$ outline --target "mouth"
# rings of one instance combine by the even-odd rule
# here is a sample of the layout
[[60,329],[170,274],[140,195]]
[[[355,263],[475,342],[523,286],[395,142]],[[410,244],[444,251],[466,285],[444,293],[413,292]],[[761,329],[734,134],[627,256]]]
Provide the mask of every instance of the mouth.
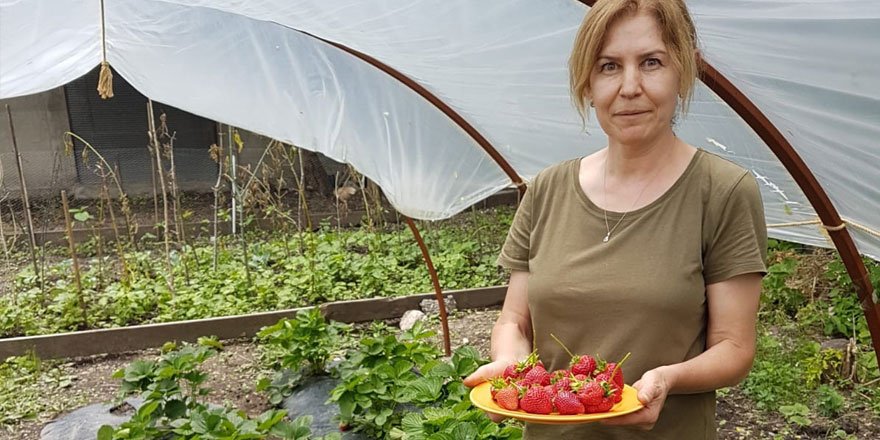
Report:
[[628,111],[623,111],[615,113],[614,115],[617,116],[635,116],[647,113],[649,112],[645,110],[626,110]]

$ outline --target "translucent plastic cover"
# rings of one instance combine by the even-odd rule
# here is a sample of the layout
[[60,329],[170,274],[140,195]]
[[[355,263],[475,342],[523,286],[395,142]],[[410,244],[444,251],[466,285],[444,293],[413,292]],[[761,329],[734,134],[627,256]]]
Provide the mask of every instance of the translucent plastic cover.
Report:
[[[308,148],[351,164],[378,183],[403,214],[426,219],[447,218],[511,183],[505,174],[463,129],[418,93],[372,65],[319,39],[325,39],[371,56],[419,83],[465,119],[500,152],[526,181],[544,167],[564,159],[586,155],[606,145],[602,131],[589,123],[585,133],[568,96],[566,64],[574,33],[588,8],[573,0],[346,0],[203,1],[109,0],[105,1],[107,58],[116,71],[148,97],[191,112]],[[846,222],[862,254],[880,257],[880,73],[880,1],[696,0],[688,2],[698,27],[704,57],[748,96],[783,133],[817,178]],[[35,93],[59,86],[93,69],[101,60],[101,21],[99,0],[0,0],[0,99]],[[734,160],[753,172],[761,184],[771,236],[814,245],[829,246],[809,202],[773,153],[724,102],[701,84],[688,116],[676,125],[677,133],[690,143]]]

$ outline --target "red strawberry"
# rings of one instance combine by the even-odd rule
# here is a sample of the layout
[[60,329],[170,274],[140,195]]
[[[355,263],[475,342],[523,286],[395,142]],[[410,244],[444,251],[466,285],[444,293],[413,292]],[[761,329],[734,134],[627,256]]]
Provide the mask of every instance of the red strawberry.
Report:
[[550,383],[551,378],[550,374],[546,371],[542,365],[535,365],[525,376],[522,382],[522,386],[530,386],[534,384],[538,384],[543,386],[551,384]]
[[569,376],[570,376],[570,372],[569,371],[564,369],[559,369],[561,370],[556,370],[551,373],[551,383],[555,383],[560,380]]
[[553,411],[552,396],[543,386],[533,386],[528,389],[520,400],[519,404],[521,409],[529,413],[540,414],[549,414]]
[[559,414],[566,415],[582,414],[585,412],[585,408],[576,395],[570,391],[563,390],[558,393],[555,398],[554,401],[555,406]]
[[624,386],[624,379],[623,374],[621,368],[622,364],[630,357],[630,353],[627,353],[621,361],[617,363],[607,363],[604,369],[603,373],[607,373],[607,377],[610,378],[610,382],[618,388],[622,390]]
[[504,371],[501,377],[505,379],[519,379],[519,374],[517,371],[517,363],[514,363],[507,366]]
[[507,387],[510,382],[505,378],[497,377],[490,380],[490,389],[491,395],[494,399],[498,391],[503,389]]
[[498,391],[494,397],[494,399],[502,408],[515,411],[519,409],[519,389],[513,385],[509,385],[509,386]]
[[600,404],[605,394],[605,390],[599,382],[595,381],[585,383],[578,391],[577,395],[582,404],[587,408],[594,407]]
[[614,389],[610,383],[603,381],[594,380],[582,387],[578,394],[579,400],[584,404],[586,413],[590,413],[607,412],[613,407],[614,403],[613,391]]
[[600,404],[592,407],[585,407],[585,411],[588,413],[599,413],[606,412],[610,411],[613,407],[614,403],[610,397],[605,397],[601,400]]
[[612,399],[615,404],[621,402],[622,400],[622,396],[623,388],[614,387],[612,391]]
[[588,376],[592,375],[596,367],[596,359],[589,355],[581,355],[579,356],[573,356],[571,361],[570,368],[572,373],[576,375],[581,374]]
[[554,388],[556,392],[563,391],[571,391],[571,377],[564,377],[557,380],[553,384]]
[[535,365],[541,365],[543,368],[543,363],[539,360],[536,352],[532,352],[527,358],[513,364],[508,365],[505,369],[502,375],[503,378],[508,378],[514,380],[518,380],[524,377],[524,375],[530,371]]

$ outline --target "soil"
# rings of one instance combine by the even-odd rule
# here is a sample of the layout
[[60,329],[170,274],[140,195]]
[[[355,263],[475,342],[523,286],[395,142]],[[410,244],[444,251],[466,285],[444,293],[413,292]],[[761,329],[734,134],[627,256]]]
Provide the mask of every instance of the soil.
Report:
[[[737,387],[719,394],[717,412],[719,440],[772,439],[817,439],[836,438],[834,431],[841,428],[854,439],[880,439],[880,418],[868,412],[849,413],[834,421],[818,419],[809,427],[795,429],[777,414],[759,410]],[[249,339],[224,341],[225,348],[220,354],[208,360],[202,367],[210,376],[207,386],[213,389],[209,399],[212,403],[233,405],[253,416],[269,409],[270,405],[264,395],[253,390],[261,372],[258,349]],[[66,373],[76,378],[68,388],[55,390],[44,398],[62,401],[61,407],[68,411],[90,403],[114,401],[119,383],[109,377],[118,369],[139,358],[152,358],[160,352],[155,349],[116,355],[104,355],[68,360],[62,367]],[[457,311],[450,315],[449,324],[453,348],[466,344],[474,346],[483,356],[488,357],[492,326],[499,313],[498,308],[481,310]],[[5,432],[0,429],[0,438],[14,440],[38,439],[43,425],[57,415],[47,413],[32,421],[25,421]]]

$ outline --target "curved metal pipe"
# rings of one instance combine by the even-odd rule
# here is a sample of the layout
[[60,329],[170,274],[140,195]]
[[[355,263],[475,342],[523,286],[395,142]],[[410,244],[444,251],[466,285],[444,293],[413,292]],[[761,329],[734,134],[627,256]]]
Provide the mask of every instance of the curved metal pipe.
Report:
[[[804,193],[816,211],[840,255],[850,277],[856,287],[856,292],[868,324],[876,357],[880,362],[880,304],[875,304],[872,297],[873,289],[867,270],[854,242],[839,214],[825,191],[809,168],[793,147],[779,130],[753,102],[722,74],[703,58],[698,56],[699,75],[702,82],[730,106],[768,146],[780,161]],[[596,0],[577,0],[590,8]]]
[[362,60],[394,78],[429,102],[453,121],[473,139],[493,160],[505,173],[517,188],[521,197],[525,193],[526,185],[510,164],[484,136],[463,117],[438,97],[423,86],[396,69],[373,57],[337,42],[325,39],[301,30],[297,31],[335,47]]
[[443,294],[439,283],[439,279],[426,245],[412,219],[407,216],[403,216],[406,222],[414,236],[421,250],[423,258],[426,263],[433,285],[438,303],[443,335],[444,347],[446,356],[451,356],[451,344],[449,331],[447,314]]

